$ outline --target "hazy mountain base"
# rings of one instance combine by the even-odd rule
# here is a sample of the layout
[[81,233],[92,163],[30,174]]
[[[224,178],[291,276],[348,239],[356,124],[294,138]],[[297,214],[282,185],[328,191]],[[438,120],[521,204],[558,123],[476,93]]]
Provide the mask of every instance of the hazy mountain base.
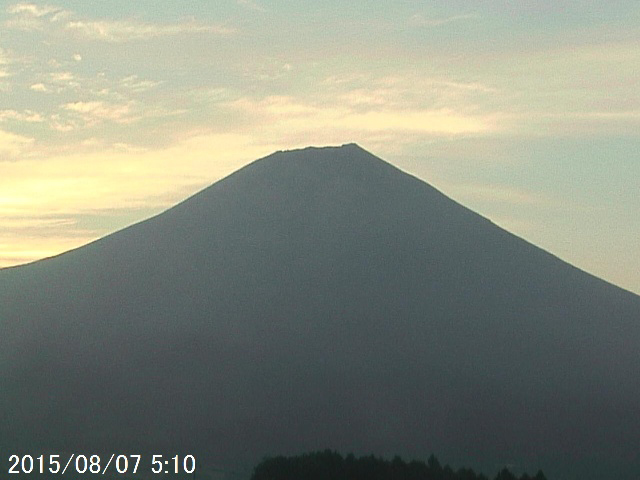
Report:
[[446,462],[494,472],[496,465],[515,464],[529,471],[540,468],[554,478],[600,479],[617,469],[616,479],[637,479],[640,438],[640,298],[593,277],[514,236],[356,146],[277,153],[248,166],[161,215],[59,257],[0,272],[0,427],[8,449],[133,452],[146,454],[179,451],[194,453],[210,464],[242,469],[268,454],[292,454],[331,446],[343,451],[422,458],[436,450]]

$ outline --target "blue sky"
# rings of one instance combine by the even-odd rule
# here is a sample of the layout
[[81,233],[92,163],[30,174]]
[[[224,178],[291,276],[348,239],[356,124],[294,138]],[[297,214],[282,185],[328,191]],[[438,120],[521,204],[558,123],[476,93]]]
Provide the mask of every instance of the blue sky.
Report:
[[323,2],[254,0],[198,1],[151,0],[95,2],[80,0],[25,3],[0,2],[0,266],[22,263],[73,248],[160,211],[254,159],[280,149],[354,142],[431,184],[497,223],[583,269],[640,294],[640,158],[640,4],[636,2],[506,2],[502,1],[392,2]]

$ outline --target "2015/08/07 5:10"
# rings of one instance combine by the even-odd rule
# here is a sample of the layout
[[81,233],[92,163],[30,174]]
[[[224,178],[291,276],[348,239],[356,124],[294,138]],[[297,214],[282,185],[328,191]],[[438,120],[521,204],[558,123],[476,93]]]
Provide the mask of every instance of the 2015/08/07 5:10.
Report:
[[[35,457],[28,455],[19,456],[14,454],[9,457],[9,474],[23,474],[38,473],[65,474],[70,465],[72,471],[78,474],[90,473],[95,474],[105,474],[113,462],[112,470],[120,474],[137,473],[142,455],[121,455],[112,454],[103,469],[102,457],[95,454],[91,456],[71,454],[66,462],[61,462],[59,454],[41,455]],[[178,454],[165,460],[163,455],[152,455],[151,466],[151,473],[183,473],[190,474],[196,471],[196,461],[194,455],[187,455],[181,458]],[[61,463],[65,463],[64,468]]]

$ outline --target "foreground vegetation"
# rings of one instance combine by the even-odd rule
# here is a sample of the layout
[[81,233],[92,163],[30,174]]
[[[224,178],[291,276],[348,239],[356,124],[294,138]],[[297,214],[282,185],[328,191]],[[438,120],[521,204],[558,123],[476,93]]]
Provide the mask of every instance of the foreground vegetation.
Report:
[[[289,457],[279,456],[265,459],[255,467],[251,480],[491,480],[483,474],[476,474],[473,470],[463,468],[455,471],[447,465],[442,466],[433,455],[425,462],[416,460],[407,462],[396,456],[393,460],[385,460],[379,457],[369,456],[357,458],[350,454],[344,457],[339,453],[329,450]],[[533,478],[527,474],[517,477],[506,468],[497,473],[493,480],[547,480],[540,470]]]

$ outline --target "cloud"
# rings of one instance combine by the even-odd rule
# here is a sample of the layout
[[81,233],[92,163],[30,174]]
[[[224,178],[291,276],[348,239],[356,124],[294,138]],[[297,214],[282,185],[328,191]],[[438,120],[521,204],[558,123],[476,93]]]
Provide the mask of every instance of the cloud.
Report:
[[70,13],[58,7],[21,3],[7,7],[7,12],[14,16],[4,24],[10,28],[26,31],[37,31],[44,30],[49,25],[60,21]]
[[57,83],[66,83],[70,81],[74,78],[73,74],[70,72],[54,72],[50,74],[52,81],[53,81]]
[[373,131],[397,130],[422,132],[432,134],[457,134],[487,132],[498,129],[496,119],[486,115],[466,115],[447,108],[431,110],[407,110],[358,113],[346,113],[337,119],[339,125]]
[[328,104],[317,105],[303,102],[287,96],[269,96],[259,100],[241,98],[230,102],[229,106],[254,117],[263,124],[276,125],[287,131],[341,129],[364,132],[417,132],[436,135],[445,134],[451,135],[468,133],[491,132],[499,129],[499,115],[480,115],[466,114],[450,108],[430,108],[418,109],[407,107],[397,107],[387,105],[384,98],[379,98],[375,96],[363,97],[368,104],[379,105],[379,108],[359,111],[340,103],[332,105]]
[[0,79],[4,79],[13,75],[13,72],[5,68],[15,62],[15,61],[7,51],[1,48],[0,49]]
[[34,139],[1,130],[0,131],[0,161],[3,161],[2,157],[15,157],[24,151],[26,147],[34,143]]
[[522,114],[515,114],[511,116],[513,123],[519,124],[519,130],[535,136],[547,135],[551,132],[555,135],[568,135],[572,136],[597,135],[607,134],[636,136],[640,128],[640,110],[630,110],[626,111],[585,111],[554,113],[550,112],[530,112]]
[[[141,215],[151,216],[170,206],[255,159],[270,153],[278,147],[274,143],[260,144],[250,135],[224,134],[210,132],[185,136],[167,148],[159,149],[142,149],[119,144],[105,145],[98,141],[79,143],[72,151],[55,153],[47,149],[14,162],[0,163],[0,267],[21,263],[56,254],[79,246],[138,220]],[[4,143],[0,134],[0,152]]]
[[8,52],[7,53],[5,49],[0,48],[0,65],[6,65],[10,63],[10,58]]
[[27,230],[40,230],[44,228],[56,228],[62,226],[74,225],[75,223],[73,219],[52,215],[48,216],[44,215],[40,216],[34,216],[30,218],[25,218],[21,216],[14,216],[8,215],[0,218],[0,229]]
[[51,91],[45,84],[41,83],[35,83],[37,84],[32,84],[29,88],[34,91],[43,93],[47,93]]
[[[37,150],[29,139],[17,140],[32,150],[19,161],[3,163],[0,169],[0,222],[54,215],[66,217],[82,213],[93,213],[115,209],[143,208],[168,206],[179,200],[186,187],[190,192],[228,174],[257,157],[265,155],[276,149],[276,145],[257,143],[251,135],[223,134],[211,132],[185,136],[166,148],[146,149],[123,144],[105,144],[98,139],[78,143],[72,150],[56,152],[49,148]],[[18,138],[4,133],[0,138],[0,145],[6,145],[5,138]],[[80,110],[91,110],[85,105],[81,105]]]
[[14,111],[16,110],[0,110],[0,121],[13,120],[21,122],[34,123],[39,123],[44,121],[44,118],[39,114],[30,110],[26,110],[22,112]]
[[64,90],[71,89],[77,89],[81,87],[81,83],[75,76],[72,72],[64,71],[57,72],[52,72],[48,74],[49,82],[54,85],[55,85],[55,89],[58,93]]
[[135,93],[144,92],[149,90],[161,84],[162,83],[158,81],[144,80],[140,80],[138,75],[131,75],[126,77],[121,80],[121,85],[130,91]]
[[65,30],[89,39],[116,43],[137,40],[141,40],[165,36],[173,36],[181,34],[208,33],[223,35],[231,34],[235,31],[228,27],[212,25],[205,25],[194,22],[178,24],[159,25],[132,21],[70,21],[64,26]]
[[446,81],[441,80],[439,81],[434,81],[434,85],[442,85],[442,86],[465,91],[470,92],[495,93],[499,90],[498,89],[483,84],[478,82],[474,82],[466,83],[462,82]]
[[258,4],[252,0],[237,0],[237,4],[248,9],[260,12],[265,12],[266,10],[264,7]]
[[448,109],[460,112],[476,112],[488,109],[479,107],[491,103],[501,96],[500,90],[486,82],[474,81],[462,81],[455,78],[423,76],[408,72],[402,74],[377,77],[363,75],[342,77],[331,76],[322,81],[325,94],[359,111],[387,109],[402,110],[431,110]]
[[[71,221],[66,224],[48,225],[41,219],[28,219],[33,228],[21,227],[10,221],[0,220],[0,268],[23,264],[58,254],[83,245],[97,238],[95,232],[85,232],[71,228],[75,222]],[[65,233],[61,236],[60,231],[64,228]]]
[[63,120],[60,114],[52,114],[50,117],[50,123],[49,121],[50,128],[56,131],[61,133],[73,131],[81,126],[77,121],[67,120]]
[[543,196],[538,192],[534,193],[524,189],[511,186],[494,184],[467,183],[463,184],[457,183],[449,184],[445,187],[446,191],[457,197],[462,198],[469,202],[478,200],[519,205],[527,205],[550,206],[558,203]]
[[[220,35],[227,35],[235,32],[233,28],[220,25],[207,25],[199,23],[194,20],[189,22],[170,24],[160,24],[146,23],[134,20],[95,20],[79,18],[75,13],[58,7],[22,3],[11,6],[6,11],[14,16],[4,24],[8,27],[26,31],[52,29],[65,32],[88,39],[109,42],[123,42],[184,34],[205,33]],[[75,61],[80,61],[81,57],[76,54]]]
[[12,14],[25,14],[29,16],[37,17],[41,17],[45,16],[62,11],[62,9],[57,7],[47,6],[41,6],[34,4],[17,4],[9,7],[7,11]]
[[463,14],[457,15],[441,18],[426,18],[420,14],[415,14],[410,18],[409,22],[412,26],[423,27],[436,27],[456,22],[464,21],[468,20],[481,19],[480,15],[476,14]]
[[133,102],[122,104],[112,104],[101,101],[93,101],[85,102],[79,101],[65,104],[61,107],[66,111],[71,113],[84,120],[86,126],[92,126],[102,121],[109,121],[117,123],[130,123],[139,119],[141,117],[133,115]]

